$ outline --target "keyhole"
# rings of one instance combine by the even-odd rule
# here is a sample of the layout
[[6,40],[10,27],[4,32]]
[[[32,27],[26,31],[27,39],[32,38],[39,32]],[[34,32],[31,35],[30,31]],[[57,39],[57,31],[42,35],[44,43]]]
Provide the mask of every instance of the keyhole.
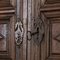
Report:
[[37,41],[39,38],[39,27],[37,27],[37,33],[38,31],[37,36]]

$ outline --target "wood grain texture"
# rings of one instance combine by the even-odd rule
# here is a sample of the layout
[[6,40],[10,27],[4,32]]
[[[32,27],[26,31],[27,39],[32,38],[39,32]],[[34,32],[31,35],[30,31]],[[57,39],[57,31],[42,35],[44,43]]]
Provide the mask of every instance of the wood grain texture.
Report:
[[[15,44],[14,44],[14,39],[11,39],[12,37],[11,37],[11,33],[13,34],[13,36],[14,36],[14,30],[11,32],[12,27],[11,26],[13,22],[11,22],[11,20],[14,21],[11,19],[10,21],[7,16],[4,17],[5,18],[5,20],[1,18],[0,18],[0,24],[4,25],[3,24],[7,24],[8,26],[4,27],[8,29],[6,30],[7,32],[6,33],[7,35],[6,35],[6,40],[2,40],[2,41],[0,41],[0,46],[2,46],[0,47],[0,60],[1,58],[5,59],[6,58],[15,60],[15,59],[13,59],[13,58],[15,58]],[[2,30],[3,31],[2,33],[6,31],[3,31],[4,29]],[[4,43],[1,42],[6,41]],[[14,26],[13,26],[13,29],[14,29]],[[7,43],[4,45],[4,43]],[[12,23],[10,24],[10,22]],[[12,44],[14,44],[13,46]],[[4,46],[6,46],[5,48]],[[13,58],[11,56],[13,56]],[[0,31],[1,31],[1,28]],[[11,42],[11,41],[13,41]],[[3,47],[1,48],[1,47]],[[2,48],[4,48],[2,49]],[[12,55],[10,56],[10,55]],[[10,18],[10,17],[9,18]],[[13,32],[13,33],[12,33]],[[13,37],[14,38],[14,37]],[[13,42],[13,43],[12,43]],[[12,44],[11,44],[12,43]],[[3,44],[3,45],[2,44]],[[12,48],[11,48],[12,47]],[[14,51],[13,50],[14,50]]]
[[41,0],[41,4],[40,4],[42,8],[45,7],[45,8],[48,7],[53,7],[53,8],[57,6],[57,7],[60,6],[60,0]]
[[[60,39],[60,34],[59,36],[60,30],[60,12],[59,14],[60,10],[59,6],[60,6],[59,4],[60,2],[59,0],[46,0],[44,3],[43,1],[45,0],[42,1],[43,3],[43,4],[40,8],[41,16],[42,20],[43,18],[45,22],[45,39],[44,40],[46,41],[43,41],[44,43],[42,47],[41,48],[41,60],[44,59],[42,60],[47,60],[48,58],[48,60],[52,59],[55,60],[59,60],[60,58],[60,46],[59,48],[60,42],[59,43]],[[42,45],[42,44],[41,43],[41,45]],[[43,49],[44,49],[44,50],[43,51]]]
[[12,1],[8,0],[0,0],[0,33],[4,36],[3,40],[0,41],[0,60],[15,60],[15,45],[14,32],[15,19],[14,15],[15,17],[15,6],[14,8],[15,4],[14,2],[13,4],[13,0]]
[[16,1],[12,0],[13,1],[9,0],[0,0],[0,10],[6,10],[6,9],[10,10],[15,8],[16,6]]
[[47,5],[48,4],[51,4],[60,3],[60,0],[46,0]]

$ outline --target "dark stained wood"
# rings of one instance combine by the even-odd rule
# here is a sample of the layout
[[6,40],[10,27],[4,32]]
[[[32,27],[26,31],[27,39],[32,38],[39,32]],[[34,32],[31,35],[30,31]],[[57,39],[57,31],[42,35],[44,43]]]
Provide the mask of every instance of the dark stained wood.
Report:
[[[14,0],[10,1],[12,0],[0,0],[0,60],[15,60],[16,59],[15,56],[16,55],[15,52],[15,41],[14,34],[15,20],[15,1]],[[13,4],[13,2],[14,2],[14,3]]]
[[7,10],[5,9],[10,10],[15,8],[13,7],[17,6],[15,5],[15,1],[14,0],[10,1],[12,0],[0,0],[0,10]]
[[[23,0],[24,4],[23,2],[23,20],[25,32],[24,35],[23,45],[23,49],[22,49],[23,51],[22,58],[24,58],[20,60],[25,60],[23,59],[27,60],[60,60],[60,0],[30,0],[26,1],[28,0]],[[37,34],[33,35],[29,41],[28,36],[28,32],[30,32],[30,33],[35,31],[38,27],[42,28],[42,26],[43,25],[43,27],[42,31],[41,30],[38,31],[41,31],[42,32],[44,30],[44,36],[42,40],[41,40],[39,44],[39,41],[41,36],[39,36],[39,39],[38,37],[37,39],[38,35],[37,37]],[[42,20],[43,22],[44,23],[41,25],[40,25],[39,21],[40,23]],[[41,33],[39,33],[39,35],[41,35]],[[39,16],[39,20],[38,19]],[[26,35],[27,33],[27,37]]]
[[47,5],[48,4],[51,4],[60,3],[60,0],[46,0]]
[[[19,55],[19,57],[20,55],[19,60],[60,60],[60,0],[27,0],[29,1],[25,0],[20,0],[20,17],[23,23],[24,31],[23,43],[21,45],[19,49],[20,50]],[[14,20],[15,16],[14,18],[15,8],[14,10],[15,6],[15,5],[9,2],[10,0],[7,1],[7,0],[6,1],[4,4],[7,3],[7,5],[5,5],[5,8],[3,4],[2,6],[4,7],[0,8],[0,18],[1,16],[0,20],[1,18],[4,22],[4,18],[6,22],[6,17],[9,21],[7,22],[10,22],[10,29],[9,29],[11,33],[11,39],[9,43],[10,44],[9,47],[9,52],[12,52],[7,54],[10,54],[10,56],[6,55],[3,55],[5,56],[1,58],[8,57],[10,59],[15,60],[15,50],[14,46],[15,48],[14,41],[15,43],[14,39],[13,35],[14,37]],[[32,35],[30,41],[28,38],[28,32],[32,32],[33,33],[34,31],[38,31],[35,29],[39,29],[40,34],[39,32],[39,34]],[[41,20],[43,23],[40,25]],[[2,54],[6,54],[4,51]],[[0,59],[3,60],[8,60],[6,59]],[[40,33],[43,32],[43,34]],[[43,38],[40,37],[42,36]],[[8,5],[10,6],[7,6]]]
[[[4,37],[1,41],[0,39],[0,47],[1,45],[0,50],[0,59],[4,58],[3,59],[9,58],[7,59],[9,60],[10,59],[15,60],[15,45],[14,41],[15,43],[14,38],[14,18],[11,19],[11,15],[9,18],[6,16],[4,17],[5,19],[0,18],[0,27],[1,25],[0,29],[0,33],[3,34],[4,36]],[[5,26],[5,27],[2,26],[6,25]],[[12,33],[13,37],[11,35]],[[13,26],[12,27],[12,25],[13,25]],[[1,30],[2,29],[4,30]],[[11,32],[11,30],[12,30],[12,31]],[[6,35],[4,35],[4,34],[5,34]],[[6,36],[7,37],[5,37],[5,36]]]
[[0,0],[0,7],[5,7],[10,5],[10,0]]
[[[44,19],[45,23],[45,40],[44,38],[45,42],[43,41],[41,41],[45,44],[41,47],[41,54],[40,52],[41,55],[41,60],[44,59],[42,60],[46,60],[49,59],[47,60],[51,59],[56,60],[60,60],[60,45],[59,47],[60,43],[60,10],[59,5],[60,7],[60,1],[58,0],[45,0],[47,1],[43,2],[43,6],[42,4],[40,10],[41,14],[41,18]],[[45,2],[46,2],[46,3],[45,4]],[[42,45],[42,44],[41,43],[41,45]],[[43,49],[45,50],[42,50]]]
[[53,8],[57,6],[58,8],[60,5],[60,0],[41,0],[41,5],[42,9],[44,6],[45,8],[48,7],[53,7]]

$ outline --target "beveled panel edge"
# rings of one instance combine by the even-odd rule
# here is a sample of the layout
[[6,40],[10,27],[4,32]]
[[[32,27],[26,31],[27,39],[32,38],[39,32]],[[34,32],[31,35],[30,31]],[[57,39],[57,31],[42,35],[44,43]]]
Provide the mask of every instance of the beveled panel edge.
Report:
[[54,10],[57,6],[58,7],[57,10],[59,8],[60,4],[60,2],[56,3],[47,3],[47,0],[41,0],[40,8],[43,9],[51,8],[52,9],[53,8]]
[[[49,32],[49,22],[52,21],[56,22],[57,19],[57,22],[60,22],[59,19],[60,21],[60,14],[58,10],[57,11],[53,11],[51,10],[49,11],[42,11],[40,17],[41,15],[41,17],[45,22],[45,30],[46,28],[45,33],[45,42],[46,46],[45,44],[44,49],[46,49],[45,53],[46,52],[45,56],[44,54],[46,60],[49,59],[47,60],[51,59],[55,59],[56,58],[56,60],[57,60],[58,57],[60,59],[60,54],[55,55],[57,54],[53,55],[50,51],[50,45],[51,47],[50,43],[49,38],[50,40],[49,34],[52,32]],[[42,18],[42,16],[43,16],[43,17]],[[42,46],[42,48],[43,48],[43,47]],[[56,57],[56,56],[57,56],[57,57]]]

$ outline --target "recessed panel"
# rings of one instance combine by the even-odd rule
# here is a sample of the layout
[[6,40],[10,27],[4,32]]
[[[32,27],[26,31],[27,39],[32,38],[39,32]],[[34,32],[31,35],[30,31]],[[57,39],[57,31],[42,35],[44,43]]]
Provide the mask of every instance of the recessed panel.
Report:
[[51,49],[50,47],[51,53],[55,54],[60,55],[60,22],[58,21],[59,22],[53,22],[51,25],[50,31],[51,30],[50,34],[51,32],[50,36],[51,34],[50,38],[50,42],[51,44],[50,45]]
[[0,51],[6,51],[6,47],[7,48],[6,46],[7,38],[7,32],[8,28],[7,30],[7,24],[0,24]]
[[10,32],[9,27],[9,21],[10,23],[9,19],[0,19],[0,58],[8,58],[9,52],[9,40],[10,42],[9,37],[10,37],[9,30]]

